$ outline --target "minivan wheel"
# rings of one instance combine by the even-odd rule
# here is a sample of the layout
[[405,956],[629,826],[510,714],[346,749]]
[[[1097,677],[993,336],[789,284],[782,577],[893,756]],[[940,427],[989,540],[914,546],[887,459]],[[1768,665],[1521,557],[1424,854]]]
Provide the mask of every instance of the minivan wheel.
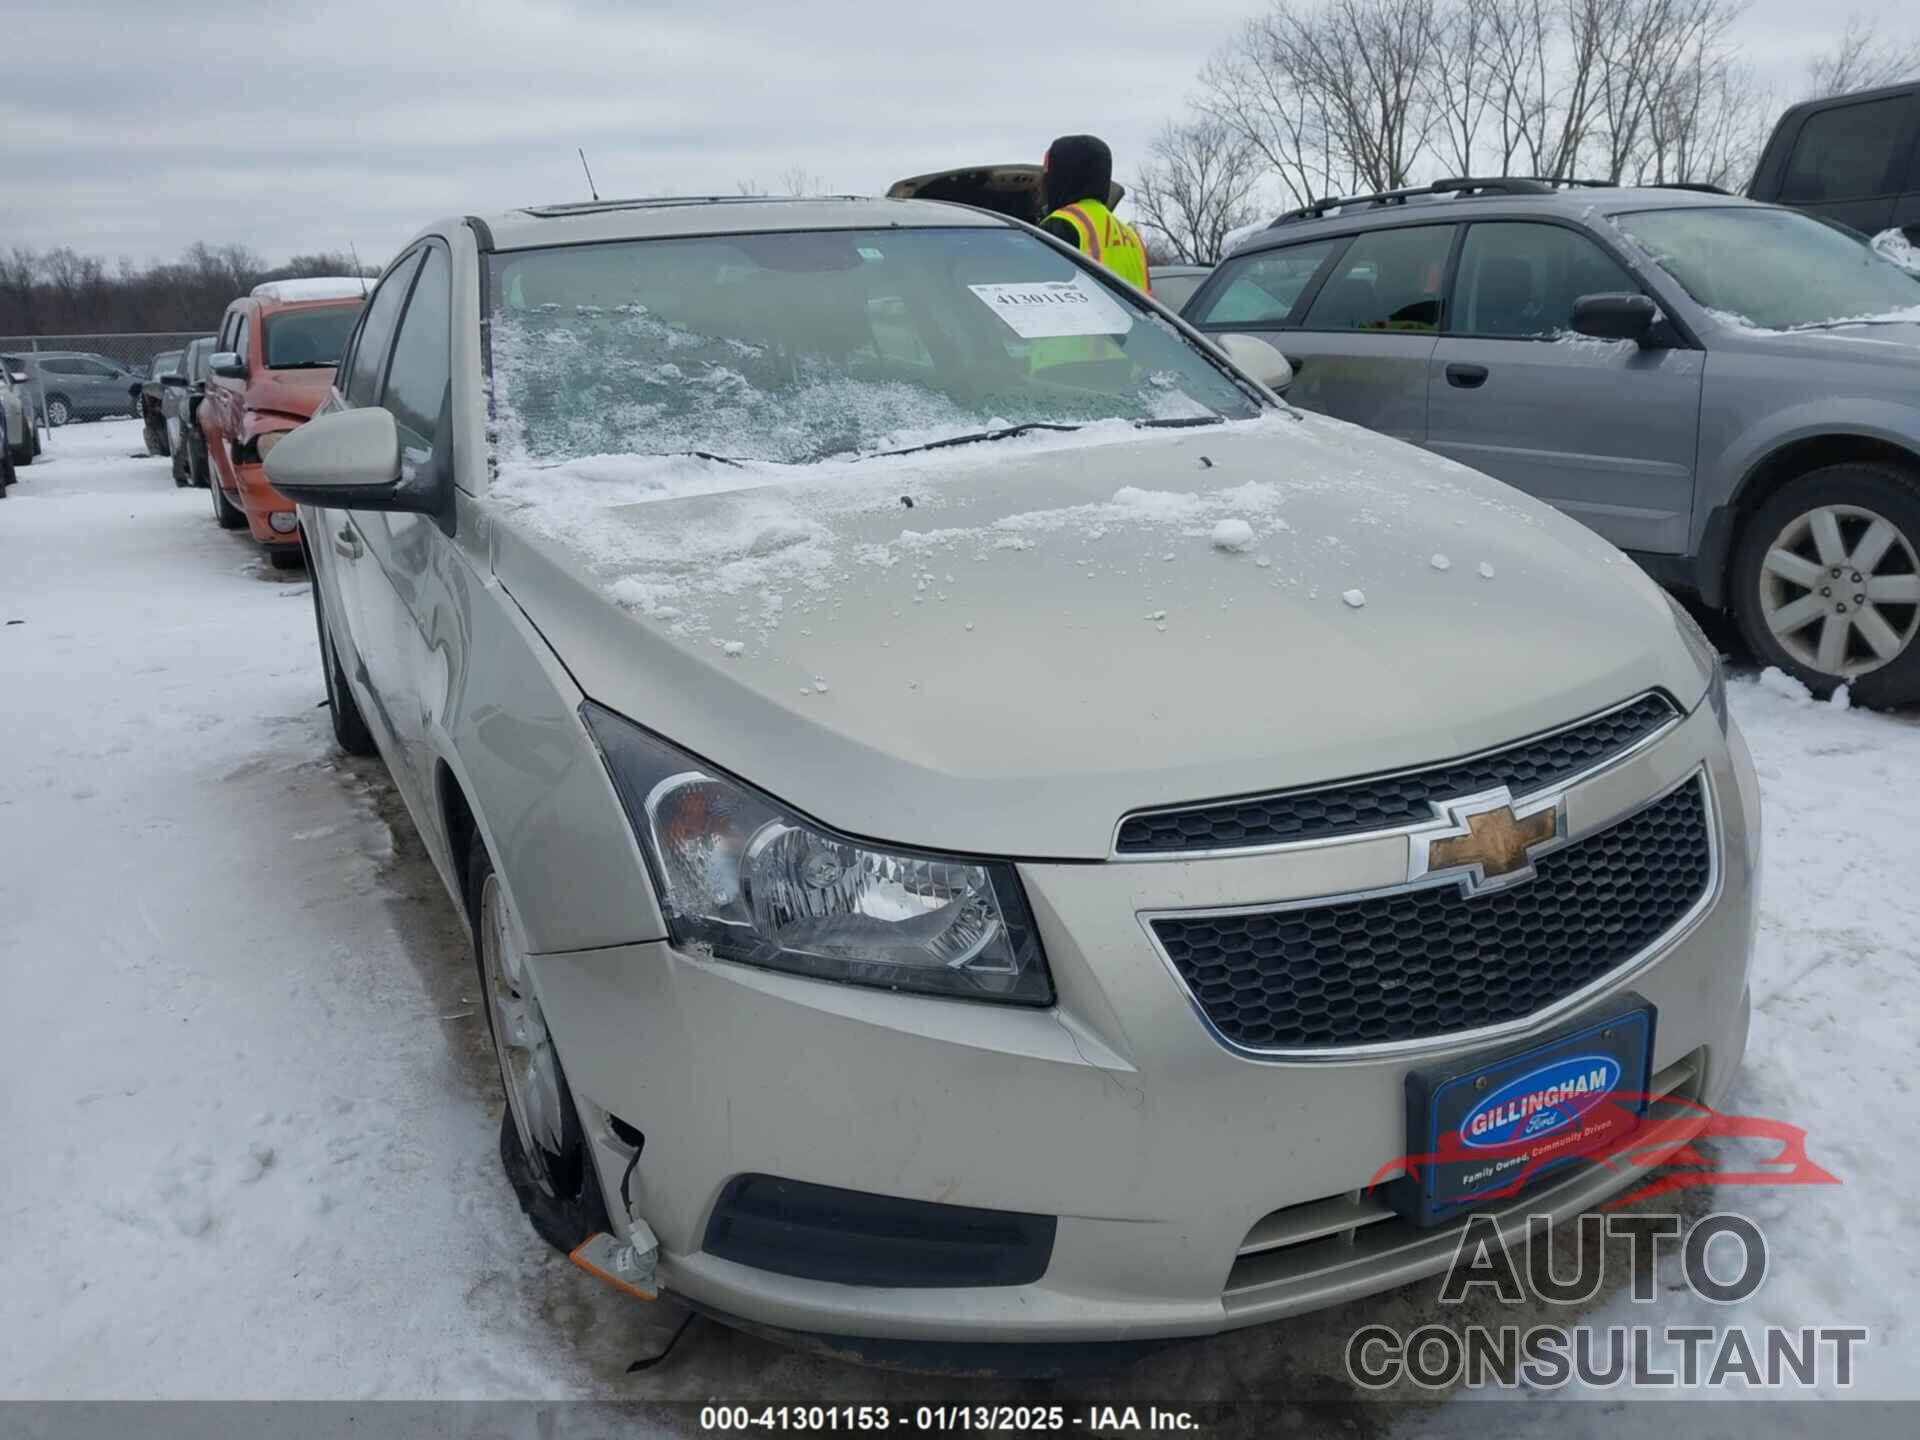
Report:
[[72,418],[71,404],[64,395],[55,394],[47,397],[45,404],[46,419],[51,427],[60,427],[66,425]]
[[1886,707],[1920,700],[1920,485],[1905,471],[1888,465],[1848,463],[1815,470],[1785,485],[1754,512],[1743,529],[1734,564],[1735,616],[1750,646],[1763,662],[1778,665],[1824,695],[1844,682],[1861,703]]
[[524,948],[506,895],[478,833],[469,846],[467,887],[483,1001],[507,1100],[499,1145],[503,1164],[521,1206],[537,1234],[564,1253],[570,1253],[594,1233],[612,1230],[579,1115],[532,985]]
[[177,487],[186,488],[190,483],[189,465],[186,444],[184,438],[172,448],[170,456],[172,477]]

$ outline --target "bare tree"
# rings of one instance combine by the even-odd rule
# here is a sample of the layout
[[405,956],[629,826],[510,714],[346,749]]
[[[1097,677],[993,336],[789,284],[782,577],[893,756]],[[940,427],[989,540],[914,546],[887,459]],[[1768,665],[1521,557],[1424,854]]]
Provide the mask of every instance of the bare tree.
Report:
[[1354,177],[1342,158],[1337,158],[1332,138],[1334,122],[1328,95],[1303,85],[1285,63],[1280,31],[1282,11],[1277,7],[1270,13],[1244,23],[1225,48],[1208,63],[1201,76],[1200,110],[1225,125],[1251,147],[1295,204],[1301,205],[1354,187]]
[[1165,125],[1150,144],[1148,163],[1138,174],[1130,195],[1147,238],[1164,242],[1159,248],[1180,263],[1213,264],[1223,256],[1227,235],[1259,218],[1254,196],[1260,178],[1259,157],[1246,139],[1217,118],[1202,116],[1186,122]]
[[827,187],[825,181],[818,175],[801,166],[794,166],[786,170],[782,178],[782,194],[791,197],[823,194]]
[[1647,111],[1644,148],[1636,160],[1635,179],[1656,183],[1699,182],[1733,189],[1743,184],[1753,167],[1772,102],[1748,68],[1702,36],[1660,80]]
[[1808,63],[1802,98],[1819,98],[1895,83],[1920,75],[1920,43],[1910,37],[1899,41],[1882,35],[1876,22],[1850,15],[1845,28],[1833,47]]
[[1489,55],[1482,78],[1489,88],[1494,146],[1500,156],[1499,174],[1512,175],[1518,161],[1526,174],[1542,174],[1553,100],[1549,90],[1549,47],[1554,28],[1550,0],[1489,0],[1485,23]]
[[1432,61],[1425,80],[1427,104],[1433,115],[1432,147],[1441,164],[1460,176],[1475,175],[1474,155],[1476,143],[1482,139],[1489,110],[1500,90],[1495,78],[1500,56],[1494,44],[1496,0],[1459,0],[1436,17]]

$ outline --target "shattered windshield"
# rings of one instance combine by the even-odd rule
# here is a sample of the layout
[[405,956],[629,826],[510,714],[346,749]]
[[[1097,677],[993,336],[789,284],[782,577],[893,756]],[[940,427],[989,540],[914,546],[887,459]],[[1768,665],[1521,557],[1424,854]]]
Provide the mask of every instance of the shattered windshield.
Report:
[[1702,306],[1749,327],[1776,330],[1826,326],[1850,320],[1919,319],[1920,281],[1885,260],[1854,236],[1798,212],[1755,207],[1686,207],[1618,215],[1614,222]]
[[1197,424],[1252,417],[1262,406],[1123,287],[1109,288],[1033,237],[1013,230],[973,228],[771,233],[559,247],[495,255],[489,265],[490,362],[496,440],[503,459],[539,465],[601,455],[693,455],[791,464],[857,456],[1029,425],[1076,425],[1103,419]]

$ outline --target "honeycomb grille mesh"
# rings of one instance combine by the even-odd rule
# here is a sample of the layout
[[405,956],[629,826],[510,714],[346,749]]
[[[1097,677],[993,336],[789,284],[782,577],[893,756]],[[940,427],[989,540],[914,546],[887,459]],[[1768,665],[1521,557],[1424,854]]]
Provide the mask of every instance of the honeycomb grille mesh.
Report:
[[1516,797],[1566,780],[1633,746],[1679,714],[1663,695],[1649,694],[1623,707],[1558,732],[1523,742],[1501,751],[1404,774],[1360,780],[1336,787],[1217,802],[1200,806],[1128,816],[1121,824],[1115,849],[1122,855],[1256,847],[1389,829],[1434,818],[1430,801],[1445,800],[1505,785]]
[[1328,1048],[1430,1039],[1523,1018],[1604,976],[1670,930],[1705,893],[1712,872],[1709,821],[1699,779],[1608,828],[1539,859],[1532,880],[1470,899],[1453,884],[1305,908],[1216,916],[1162,916],[1151,921],[1155,935],[1209,1020],[1230,1043],[1255,1050]]

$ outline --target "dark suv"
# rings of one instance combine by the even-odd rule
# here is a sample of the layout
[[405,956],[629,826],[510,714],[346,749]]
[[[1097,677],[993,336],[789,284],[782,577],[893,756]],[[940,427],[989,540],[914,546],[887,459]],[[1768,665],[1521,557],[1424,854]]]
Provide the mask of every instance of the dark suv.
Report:
[[1920,241],[1920,84],[1909,83],[1800,103],[1783,112],[1765,148],[1747,192],[1750,198],[1782,204],[1846,225],[1871,237],[1893,228],[1904,231],[1909,241]]
[[1324,203],[1291,213],[1244,241],[1183,308],[1183,317],[1209,333],[1252,333],[1279,347],[1295,367],[1289,401],[1422,445],[1554,504],[1620,546],[1661,582],[1730,612],[1757,654],[1824,691],[1846,682],[1865,703],[1920,701],[1920,284],[1840,229],[1804,214],[1719,193],[1506,180],[1470,181]]

